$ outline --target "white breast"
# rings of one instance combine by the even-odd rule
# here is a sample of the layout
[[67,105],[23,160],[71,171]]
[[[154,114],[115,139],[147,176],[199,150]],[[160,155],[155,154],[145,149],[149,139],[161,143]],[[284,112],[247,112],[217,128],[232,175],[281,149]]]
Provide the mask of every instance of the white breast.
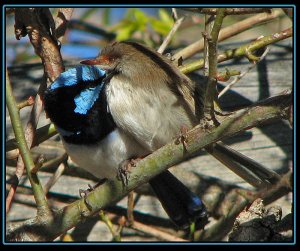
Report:
[[114,76],[106,88],[106,94],[110,112],[112,115],[114,120],[119,127],[128,132],[135,137],[136,140],[150,151],[154,151],[169,142],[180,133],[180,127],[184,125],[188,127],[192,127],[191,123],[185,114],[182,107],[179,106],[177,97],[166,87],[162,86],[157,93],[150,89],[144,89],[137,85],[133,86],[129,83],[123,80],[121,81]]
[[114,178],[117,174],[117,170],[121,162],[127,159],[134,157],[139,157],[144,155],[148,153],[135,141],[131,138],[126,135],[120,130],[116,129],[110,133],[107,137],[98,143],[94,145],[82,145],[70,144],[62,140],[65,148],[68,154],[75,163],[82,168],[99,178],[106,178],[110,179]]

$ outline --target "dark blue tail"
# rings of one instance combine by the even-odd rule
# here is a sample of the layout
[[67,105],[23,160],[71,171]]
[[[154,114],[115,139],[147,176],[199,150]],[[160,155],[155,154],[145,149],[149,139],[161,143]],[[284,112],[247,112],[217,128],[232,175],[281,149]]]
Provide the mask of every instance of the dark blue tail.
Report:
[[207,221],[207,213],[206,208],[201,199],[197,195],[192,192],[181,182],[173,175],[169,171],[165,171],[149,181],[151,186],[161,203],[163,207],[173,222],[177,225],[182,228],[188,228],[191,222],[195,222],[198,227],[204,225]]

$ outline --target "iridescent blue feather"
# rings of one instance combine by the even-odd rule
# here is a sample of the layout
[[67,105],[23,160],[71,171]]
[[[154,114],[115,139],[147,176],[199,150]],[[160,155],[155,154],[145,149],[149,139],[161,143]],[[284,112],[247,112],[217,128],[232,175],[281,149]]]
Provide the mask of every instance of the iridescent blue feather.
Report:
[[[72,68],[62,73],[55,81],[51,86],[50,89],[53,90],[64,87],[71,86],[75,85],[81,82],[93,81],[99,79],[100,82],[105,75],[105,71],[104,71],[99,68],[94,66],[81,65],[74,68]],[[98,86],[94,87],[90,87],[81,91],[80,94],[75,97],[74,100],[76,107],[74,110],[75,113],[83,114],[87,114],[87,113],[92,107],[95,102],[98,98],[101,91],[103,87],[103,81]]]
[[76,107],[74,111],[75,112],[81,114],[86,114],[92,107],[94,103],[98,98],[103,86],[103,81],[100,85],[95,87],[86,89],[82,91],[81,92],[81,93],[74,98],[74,100]]
[[62,87],[75,85],[80,82],[85,81],[92,81],[98,79],[102,79],[106,72],[97,67],[93,66],[82,65],[80,66],[75,67],[77,68],[72,68],[62,73],[61,74],[50,87],[51,90]]

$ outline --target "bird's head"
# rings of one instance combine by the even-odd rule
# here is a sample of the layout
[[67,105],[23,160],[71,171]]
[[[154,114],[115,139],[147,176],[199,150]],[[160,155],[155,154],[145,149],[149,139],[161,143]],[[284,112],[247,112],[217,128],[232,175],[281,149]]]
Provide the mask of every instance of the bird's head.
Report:
[[119,71],[121,67],[123,60],[127,53],[126,48],[123,43],[116,42],[114,43],[109,45],[102,49],[99,55],[95,58],[82,61],[79,63],[86,65],[93,65],[98,67],[109,72],[114,71]]
[[66,136],[83,134],[89,138],[93,130],[101,131],[107,121],[108,121],[107,106],[104,89],[104,82],[103,80],[106,76],[106,72],[97,67],[91,66],[79,66],[75,68],[72,68],[62,73],[45,92],[43,100],[44,100],[44,107],[48,117],[58,127],[64,130]]

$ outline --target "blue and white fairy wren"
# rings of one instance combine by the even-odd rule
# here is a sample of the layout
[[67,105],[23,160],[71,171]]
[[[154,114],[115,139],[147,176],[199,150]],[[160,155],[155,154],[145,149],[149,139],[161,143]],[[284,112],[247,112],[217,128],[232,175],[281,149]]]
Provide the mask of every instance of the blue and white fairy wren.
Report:
[[[111,115],[118,128],[124,131],[128,137],[128,134],[147,150],[152,152],[175,139],[183,128],[190,129],[199,124],[204,115],[203,97],[204,93],[203,88],[203,84],[192,80],[184,74],[167,58],[150,48],[138,43],[132,42],[115,42],[102,49],[100,54],[94,59],[83,60],[81,63],[87,65],[93,65],[105,70],[108,76],[105,88],[105,92],[108,108]],[[243,173],[247,172],[251,175],[249,179],[255,179],[258,183],[269,182],[276,174],[254,161],[229,147],[221,142],[217,142],[212,148],[210,152],[213,156],[220,160],[220,156],[230,156],[231,159],[239,164],[241,169],[237,173],[243,177]]]
[[[153,129],[147,134],[143,128],[147,122],[153,124],[158,115],[165,117],[172,128],[174,122],[167,119],[170,115],[162,109],[158,111],[154,109],[149,111],[148,107],[154,106],[164,96],[166,106],[169,101],[173,104],[174,99],[168,100],[167,92],[164,88],[159,96],[149,97],[144,105],[146,95],[150,94],[143,88],[152,89],[147,81],[144,86],[130,86],[130,76],[120,76],[115,81],[116,75],[112,76],[110,71],[106,72],[107,67],[103,69],[93,66],[79,66],[62,73],[50,87],[44,93],[44,107],[48,116],[55,125],[61,137],[64,146],[68,154],[76,164],[100,179],[106,178],[111,179],[116,177],[121,163],[129,159],[147,155],[164,143],[160,140],[164,131],[170,137],[167,131],[163,127],[157,130],[158,137],[152,134]],[[205,206],[199,197],[191,191],[169,171],[165,171],[153,178],[149,182],[165,210],[174,223],[180,227],[187,228],[191,222],[202,223],[208,219]],[[129,133],[122,125],[118,126],[120,117],[124,120],[128,128],[132,128]],[[145,69],[144,77],[151,77],[152,72]],[[109,81],[117,84],[120,87],[111,88]],[[137,135],[146,135],[146,137],[137,137],[131,132],[136,130]],[[136,112],[141,112],[140,121],[136,119]],[[124,94],[122,90],[127,88],[130,93]],[[118,108],[115,107],[115,102],[119,103]],[[140,62],[133,62],[136,67]],[[126,70],[125,63],[121,69]],[[159,118],[157,126],[162,122]],[[151,136],[153,143],[148,141]],[[118,60],[117,54],[115,54],[115,60]],[[120,114],[115,114],[116,108]],[[146,105],[145,111],[141,108]],[[133,109],[131,114],[128,109]],[[108,59],[112,61],[113,57]],[[120,53],[118,49],[116,53]]]

